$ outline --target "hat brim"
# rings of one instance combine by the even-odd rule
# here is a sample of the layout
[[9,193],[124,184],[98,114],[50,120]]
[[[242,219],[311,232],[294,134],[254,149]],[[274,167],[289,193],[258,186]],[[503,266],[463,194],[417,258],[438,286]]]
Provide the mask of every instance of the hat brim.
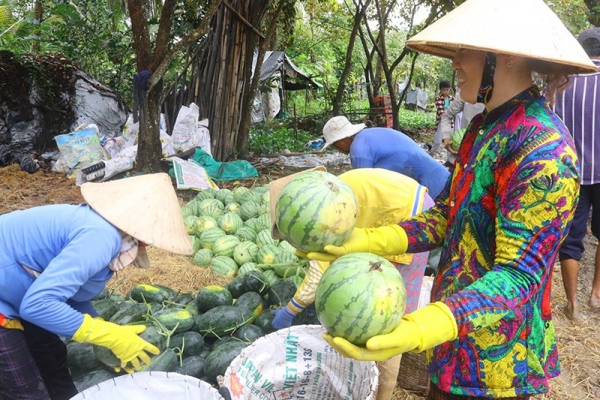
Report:
[[98,183],[88,182],[80,186],[82,195],[86,202],[96,212],[115,227],[148,245],[176,254],[191,255],[193,251],[191,240],[185,228],[178,199],[169,176],[165,173],[156,173],[131,177],[117,180]]
[[326,141],[324,145],[321,149],[320,151],[323,151],[328,147],[334,143],[340,140],[353,136],[363,130],[366,126],[363,122],[359,124],[351,124],[351,127],[341,133],[336,139],[329,142]]
[[468,0],[437,21],[408,40],[406,46],[416,51],[452,59],[457,49],[470,49],[501,54],[513,55],[547,62],[569,73],[594,72],[598,69],[591,61],[581,46],[556,15],[542,0],[506,0],[500,1],[478,0]]
[[322,171],[326,172],[326,168],[323,166],[319,166],[312,168],[293,174],[287,176],[273,181],[269,184],[270,196],[270,210],[271,230],[271,234],[274,239],[281,239],[282,237],[276,225],[276,204],[280,194],[285,185],[298,175],[308,172],[315,171]]

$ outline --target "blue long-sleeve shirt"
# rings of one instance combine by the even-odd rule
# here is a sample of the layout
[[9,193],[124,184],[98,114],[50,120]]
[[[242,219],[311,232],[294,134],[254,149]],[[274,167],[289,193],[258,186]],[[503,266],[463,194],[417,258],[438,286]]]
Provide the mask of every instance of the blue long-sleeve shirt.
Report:
[[[48,205],[0,215],[0,309],[0,313],[11,319],[23,319],[61,336],[72,337],[83,321],[83,312],[94,312],[90,300],[99,294],[113,274],[107,265],[120,253],[121,237],[118,230],[99,215],[87,205]],[[39,273],[37,279],[24,269],[23,265]]]
[[391,129],[390,128],[366,128],[355,136],[350,148],[350,155],[353,168],[381,168],[397,172],[412,178],[422,185],[427,187],[432,198],[437,197],[444,187],[450,174],[443,165],[433,158],[413,140],[401,132]]

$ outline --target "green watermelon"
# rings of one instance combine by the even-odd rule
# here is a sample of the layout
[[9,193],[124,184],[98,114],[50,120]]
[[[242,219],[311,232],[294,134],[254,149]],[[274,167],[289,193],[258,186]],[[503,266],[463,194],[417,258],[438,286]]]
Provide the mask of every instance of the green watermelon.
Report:
[[212,250],[215,256],[223,256],[232,257],[235,248],[240,244],[240,239],[233,235],[226,235],[218,238],[213,244]]
[[254,270],[255,271],[262,271],[256,266],[258,265],[254,262],[246,262],[239,267],[238,272],[238,276],[242,276]]
[[227,204],[233,202],[233,195],[231,191],[231,190],[224,188],[225,189],[221,189],[215,194],[215,198],[219,200],[224,204]]
[[194,235],[189,235],[190,239],[192,243],[193,252],[194,254],[199,250],[202,248],[200,240],[198,236]]
[[206,230],[213,228],[218,227],[216,219],[209,216],[203,215],[201,216],[196,218],[196,221],[195,230],[194,234],[199,235]]
[[272,244],[268,244],[259,248],[256,258],[257,263],[262,264],[274,264],[276,256],[282,251],[276,245]]
[[233,252],[233,257],[236,262],[239,265],[249,262],[255,261],[258,252],[258,248],[256,244],[250,241],[243,241],[236,246]]
[[242,200],[240,204],[244,204],[249,202],[253,202],[258,203],[262,200],[262,195],[251,190],[250,190],[243,194],[242,196]]
[[228,234],[234,234],[239,228],[243,226],[243,221],[241,217],[236,213],[232,212],[228,212],[218,218],[217,222],[219,227],[224,230]]
[[245,240],[254,242],[258,233],[248,226],[244,225],[237,230],[235,234],[238,238],[243,241]]
[[186,231],[189,235],[195,235],[197,232],[197,219],[199,218],[193,215],[189,215],[183,218],[184,224]]
[[211,228],[204,231],[200,234],[200,241],[202,248],[213,250],[212,249],[215,241],[219,238],[227,234],[221,228],[215,227],[216,228]]
[[334,337],[342,337],[359,346],[364,346],[368,339],[374,336],[390,333],[398,324],[403,315],[406,303],[406,293],[402,278],[395,266],[383,258],[369,253],[353,253],[341,257],[334,261],[325,272],[317,285],[315,301],[316,309],[319,320],[327,331]]
[[200,249],[195,253],[194,258],[194,264],[200,267],[207,267],[209,266],[214,255],[212,251],[208,249]]
[[215,256],[211,261],[210,265],[210,269],[217,274],[228,278],[232,278],[236,275],[238,268],[237,264],[232,258],[225,256]]
[[322,251],[326,244],[340,246],[349,238],[356,223],[358,214],[358,204],[350,187],[339,178],[329,173],[321,171],[310,171],[298,175],[285,185],[278,198],[276,205],[276,224],[283,237],[294,247],[306,252]]
[[213,308],[218,306],[231,305],[233,304],[233,298],[230,292],[224,287],[216,285],[209,285],[201,289],[196,296],[198,311],[203,313]]
[[220,201],[216,199],[211,198],[200,201],[198,206],[201,214],[205,209],[213,207],[219,208],[220,210],[224,210],[224,204]]
[[217,219],[222,216],[224,212],[223,208],[221,208],[212,204],[200,210],[200,215],[203,216],[208,216]]
[[249,192],[249,189],[243,186],[239,186],[235,188],[232,191],[234,203],[235,202],[239,204],[243,204],[243,198],[246,193]]
[[239,214],[242,219],[244,221],[254,217],[258,215],[259,205],[258,203],[253,201],[249,201],[242,204],[239,210]]
[[239,212],[240,206],[238,203],[234,202],[231,202],[226,204],[225,209],[226,212],[231,212],[235,213]]
[[264,229],[262,230],[261,230],[257,233],[255,241],[258,247],[260,248],[266,245],[277,245],[278,241],[272,238],[270,229]]
[[217,191],[209,188],[209,189],[202,190],[194,199],[194,201],[199,201],[199,202],[206,199],[215,198],[216,193]]

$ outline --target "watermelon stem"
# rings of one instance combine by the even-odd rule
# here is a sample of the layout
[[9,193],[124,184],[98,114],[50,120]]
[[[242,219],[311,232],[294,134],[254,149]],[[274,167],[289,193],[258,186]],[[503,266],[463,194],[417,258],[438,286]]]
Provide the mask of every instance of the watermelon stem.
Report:
[[371,263],[371,268],[370,266],[369,272],[376,270],[380,272],[382,272],[381,266],[382,264],[382,262],[380,261],[376,262]]

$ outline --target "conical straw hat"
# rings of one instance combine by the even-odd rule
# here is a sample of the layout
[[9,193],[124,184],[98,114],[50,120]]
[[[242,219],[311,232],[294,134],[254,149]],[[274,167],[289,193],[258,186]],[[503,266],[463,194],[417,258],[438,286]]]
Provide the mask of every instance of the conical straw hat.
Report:
[[156,173],[100,183],[86,183],[81,186],[82,195],[86,202],[101,216],[117,228],[137,239],[147,244],[172,253],[187,255],[192,254],[193,250],[191,241],[185,229],[180,207],[175,191],[168,175],[164,173]]
[[567,29],[558,17],[550,10],[543,0],[468,0],[461,5],[407,41],[407,47],[421,52],[452,59],[457,49],[472,49],[531,58],[569,67],[568,72],[573,73],[598,71],[575,38]]

